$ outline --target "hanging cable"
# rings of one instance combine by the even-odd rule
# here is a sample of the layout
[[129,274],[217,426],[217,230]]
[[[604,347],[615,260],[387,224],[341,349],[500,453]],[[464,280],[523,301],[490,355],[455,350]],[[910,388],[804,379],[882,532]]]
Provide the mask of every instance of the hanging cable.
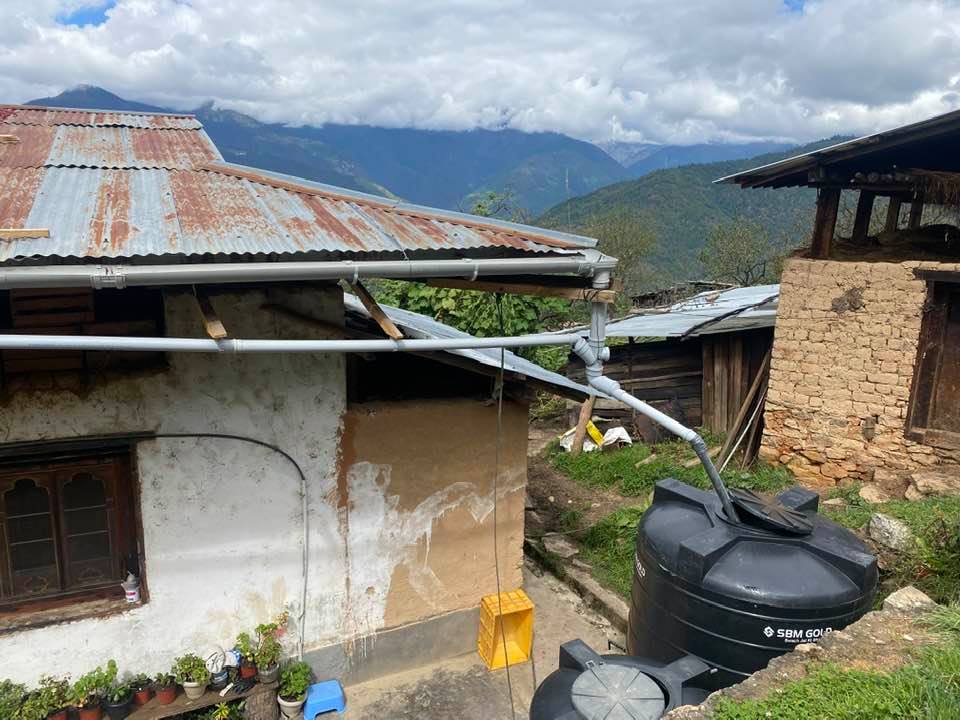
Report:
[[[496,382],[495,392],[497,401],[496,436],[495,445],[495,463],[493,485],[493,525],[494,557],[499,618],[505,665],[506,675],[512,718],[516,720],[516,716],[509,658],[503,620],[502,595],[499,556],[498,527],[497,509],[498,503],[498,491],[501,456],[503,392],[505,369],[505,348],[500,347],[500,364]],[[501,335],[504,328],[502,304],[502,296],[498,293],[495,297]]]

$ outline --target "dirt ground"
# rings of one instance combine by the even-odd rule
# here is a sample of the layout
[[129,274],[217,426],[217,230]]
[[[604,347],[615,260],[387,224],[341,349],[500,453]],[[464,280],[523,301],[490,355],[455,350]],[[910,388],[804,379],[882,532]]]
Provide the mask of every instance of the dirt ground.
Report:
[[526,720],[536,684],[557,668],[560,644],[579,637],[599,652],[608,652],[608,640],[622,646],[625,638],[608,621],[587,608],[579,597],[553,576],[540,570],[528,561],[524,569],[524,588],[535,605],[534,661],[511,667],[510,677],[513,693],[512,711],[506,671],[489,672],[475,653],[443,663],[346,688],[348,704],[344,719],[421,720]]

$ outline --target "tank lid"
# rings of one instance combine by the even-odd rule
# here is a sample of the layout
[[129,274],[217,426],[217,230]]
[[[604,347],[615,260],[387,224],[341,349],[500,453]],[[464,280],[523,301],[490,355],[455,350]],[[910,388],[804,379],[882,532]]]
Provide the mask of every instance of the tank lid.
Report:
[[607,718],[619,720],[655,720],[661,717],[666,707],[666,700],[663,690],[650,676],[633,667],[622,665],[591,662],[583,673],[575,680],[571,690],[572,703],[583,718]]

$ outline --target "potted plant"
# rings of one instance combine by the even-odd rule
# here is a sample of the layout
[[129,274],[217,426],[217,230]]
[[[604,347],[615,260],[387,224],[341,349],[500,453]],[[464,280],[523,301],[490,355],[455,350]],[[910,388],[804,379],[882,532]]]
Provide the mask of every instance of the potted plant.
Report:
[[150,699],[152,694],[152,682],[148,675],[140,674],[133,677],[129,683],[133,693],[133,701],[136,707],[140,707],[147,703]]
[[27,690],[25,686],[8,680],[2,680],[0,683],[0,717],[5,718],[13,718],[20,709],[26,698]]
[[133,702],[133,694],[130,685],[126,683],[114,683],[107,691],[104,698],[104,709],[111,720],[124,720],[129,715]]
[[256,646],[250,634],[246,632],[242,632],[237,636],[235,648],[240,657],[240,675],[242,679],[249,679],[257,676],[256,655]]
[[172,703],[176,698],[176,680],[173,674],[169,673],[160,673],[154,678],[153,688],[157,698],[158,704],[165,705]]
[[192,700],[200,698],[206,691],[210,678],[210,673],[203,659],[194,654],[188,654],[176,659],[172,668],[172,672],[177,682],[182,686],[187,697]]
[[41,676],[39,686],[35,694],[40,712],[39,718],[49,720],[67,720],[67,709],[69,702],[70,683],[68,677]]
[[306,699],[307,690],[311,683],[311,667],[304,661],[295,661],[284,664],[279,675],[278,702],[282,715],[287,718],[295,718],[300,713]]
[[115,661],[111,659],[107,664],[106,670],[99,666],[94,670],[82,676],[70,687],[69,696],[69,702],[76,708],[78,720],[102,720],[102,702],[105,695],[116,679],[117,673],[117,666]]
[[279,639],[284,634],[289,616],[285,610],[271,622],[258,625],[256,629],[257,637],[257,646],[254,659],[258,669],[258,680],[262,683],[271,683],[276,682],[279,674],[279,664],[282,648]]

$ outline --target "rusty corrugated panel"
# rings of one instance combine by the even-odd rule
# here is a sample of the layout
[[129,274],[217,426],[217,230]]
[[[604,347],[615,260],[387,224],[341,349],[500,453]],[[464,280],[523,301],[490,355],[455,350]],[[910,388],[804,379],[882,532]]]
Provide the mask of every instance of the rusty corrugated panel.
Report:
[[3,123],[0,127],[0,134],[7,134],[16,136],[19,141],[15,143],[6,143],[0,144],[0,167],[11,168],[39,168],[45,165],[57,132],[57,128],[49,126],[26,126]]
[[62,166],[112,168],[148,168],[189,169],[216,158],[216,151],[204,133],[193,131],[168,130],[160,131],[121,127],[93,127],[64,125],[55,128],[56,134],[45,164],[49,166]]
[[37,195],[41,180],[43,171],[35,168],[28,169],[14,168],[8,168],[0,166],[0,227],[11,228],[20,228],[27,227],[26,222]]
[[55,126],[60,125],[72,125],[98,127],[124,127],[150,129],[164,129],[197,130],[202,128],[202,124],[192,115],[136,113],[49,108],[26,106],[0,106],[0,119],[14,124]]

